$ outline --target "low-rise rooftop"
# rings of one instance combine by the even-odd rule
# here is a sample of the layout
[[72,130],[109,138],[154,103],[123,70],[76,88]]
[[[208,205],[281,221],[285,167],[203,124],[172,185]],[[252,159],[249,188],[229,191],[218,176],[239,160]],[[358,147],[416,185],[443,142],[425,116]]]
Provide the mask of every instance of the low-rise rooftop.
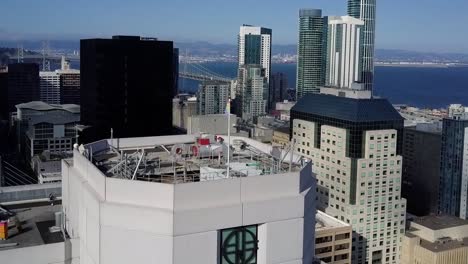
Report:
[[414,219],[414,223],[425,227],[432,230],[439,230],[456,227],[468,225],[468,221],[453,216],[443,215],[433,215],[429,216],[426,216]]
[[318,231],[336,228],[345,227],[350,227],[350,225],[331,216],[321,211],[317,211],[316,216],[316,231]]
[[[63,233],[61,231],[52,233],[50,232],[49,228],[55,226],[55,213],[61,211],[61,205],[53,205],[53,206],[46,202],[34,203],[15,205],[3,206],[11,212],[16,215],[9,218],[8,231],[8,240],[0,240],[0,251],[25,247],[36,246],[46,244],[56,243],[64,241]],[[20,225],[17,225],[17,221],[19,221]]]
[[420,246],[432,252],[440,252],[461,248],[468,247],[468,238],[458,241],[460,240],[455,240],[448,238],[447,239],[443,239],[436,242],[432,242],[421,239]]

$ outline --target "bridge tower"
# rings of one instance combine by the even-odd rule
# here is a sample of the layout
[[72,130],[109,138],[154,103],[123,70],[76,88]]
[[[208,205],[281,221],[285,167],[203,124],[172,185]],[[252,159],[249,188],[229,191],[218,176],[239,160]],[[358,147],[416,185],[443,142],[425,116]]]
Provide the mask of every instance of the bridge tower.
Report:
[[51,69],[50,65],[50,61],[46,58],[49,56],[50,52],[50,48],[49,41],[43,41],[42,44],[42,54],[43,58],[42,65],[42,71],[50,71]]
[[24,61],[24,49],[22,44],[18,44],[17,49],[17,63],[23,63]]

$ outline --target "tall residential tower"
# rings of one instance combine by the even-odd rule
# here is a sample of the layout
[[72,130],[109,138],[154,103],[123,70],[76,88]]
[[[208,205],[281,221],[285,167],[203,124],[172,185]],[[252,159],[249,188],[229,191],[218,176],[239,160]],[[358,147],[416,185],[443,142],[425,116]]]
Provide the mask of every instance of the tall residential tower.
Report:
[[[271,29],[243,24],[240,28],[240,32],[238,38],[238,47],[239,73],[244,68],[254,67],[262,69],[262,76],[266,81],[267,88],[265,93],[262,92],[262,98],[252,99],[266,102],[273,101],[269,94],[274,94],[269,91],[269,85],[271,69],[271,55],[272,33]],[[238,88],[242,86],[238,84],[236,92],[238,94],[244,93]],[[250,104],[250,102],[240,102],[241,104],[246,105]],[[249,100],[252,98],[243,97],[243,100]],[[267,104],[265,110],[261,111],[264,114],[268,108]],[[239,76],[240,79],[243,76]]]
[[325,82],[324,73],[324,35],[324,19],[322,16],[322,11],[318,9],[301,9],[299,13],[299,31],[298,54],[297,77],[296,98],[298,100],[308,93],[320,93],[320,86],[323,86]]
[[373,91],[374,73],[374,64],[375,42],[376,14],[376,0],[348,0],[348,15],[361,20],[364,21],[363,35],[362,39],[361,48],[361,57],[362,65],[361,80],[363,84],[365,90]]
[[261,65],[265,70],[265,75],[267,79],[269,79],[271,70],[271,56],[272,34],[272,30],[267,28],[260,27],[248,25],[244,25],[240,27],[240,32],[238,38],[238,44],[239,68],[246,64],[250,64]]
[[360,59],[360,53],[361,33],[364,22],[358,19],[348,16],[344,16],[340,17],[328,17],[327,50],[326,54],[327,58],[326,71],[326,85],[339,88],[353,88],[357,82],[359,82],[361,78],[360,73],[361,73],[360,68],[361,64]]

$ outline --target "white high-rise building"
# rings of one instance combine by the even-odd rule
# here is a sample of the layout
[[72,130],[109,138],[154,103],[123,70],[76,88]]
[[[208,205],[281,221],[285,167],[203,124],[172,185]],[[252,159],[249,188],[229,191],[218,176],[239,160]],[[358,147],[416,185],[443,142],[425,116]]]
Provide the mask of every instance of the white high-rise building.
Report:
[[40,80],[40,100],[48,104],[60,104],[60,75],[58,71],[49,72],[45,72],[41,71],[39,74]]
[[303,97],[291,110],[291,119],[293,130],[293,144],[295,152],[311,160],[318,180],[318,209],[353,226],[353,237],[352,264],[380,263],[385,264],[400,264],[401,240],[405,230],[406,200],[401,197],[402,149],[402,132],[404,120],[386,99],[357,99],[320,94],[310,94]]
[[246,138],[232,137],[230,170],[226,171],[227,147],[219,137],[210,136],[180,135],[160,137],[111,139],[92,143],[75,149],[73,160],[63,160],[62,165],[63,179],[62,183],[63,217],[64,228],[70,239],[79,241],[79,264],[125,264],[129,263],[148,264],[152,263],[165,264],[227,264],[231,263],[260,264],[309,264],[313,262],[315,223],[315,193],[316,183],[310,163],[300,164],[297,156],[282,158],[287,152],[271,154],[272,147]]
[[261,65],[265,70],[265,75],[268,81],[269,80],[271,69],[271,56],[272,34],[272,30],[267,28],[260,27],[248,25],[244,25],[240,27],[240,32],[238,38],[238,43],[239,68],[246,64],[252,64]]
[[360,44],[362,36],[362,29],[364,22],[358,19],[348,16],[334,17],[328,17],[327,56],[326,79],[326,85],[341,88],[356,88],[356,83],[360,82],[361,74]]
[[266,114],[266,110],[268,101],[268,83],[265,74],[265,69],[260,65],[245,65],[239,68],[236,99],[238,103],[237,110],[240,113],[243,120],[254,120],[258,117]]

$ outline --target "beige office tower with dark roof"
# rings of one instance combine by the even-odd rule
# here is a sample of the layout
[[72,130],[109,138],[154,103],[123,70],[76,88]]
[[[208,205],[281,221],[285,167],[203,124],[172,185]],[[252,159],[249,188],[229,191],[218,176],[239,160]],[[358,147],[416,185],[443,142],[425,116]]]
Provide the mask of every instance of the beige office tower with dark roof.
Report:
[[401,240],[405,230],[406,200],[401,198],[401,179],[402,161],[401,150],[403,119],[386,99],[355,99],[322,94],[309,94],[302,98],[291,110],[291,121],[293,145],[296,152],[312,160],[318,183],[318,209],[353,226],[352,264],[368,263],[400,264]]

